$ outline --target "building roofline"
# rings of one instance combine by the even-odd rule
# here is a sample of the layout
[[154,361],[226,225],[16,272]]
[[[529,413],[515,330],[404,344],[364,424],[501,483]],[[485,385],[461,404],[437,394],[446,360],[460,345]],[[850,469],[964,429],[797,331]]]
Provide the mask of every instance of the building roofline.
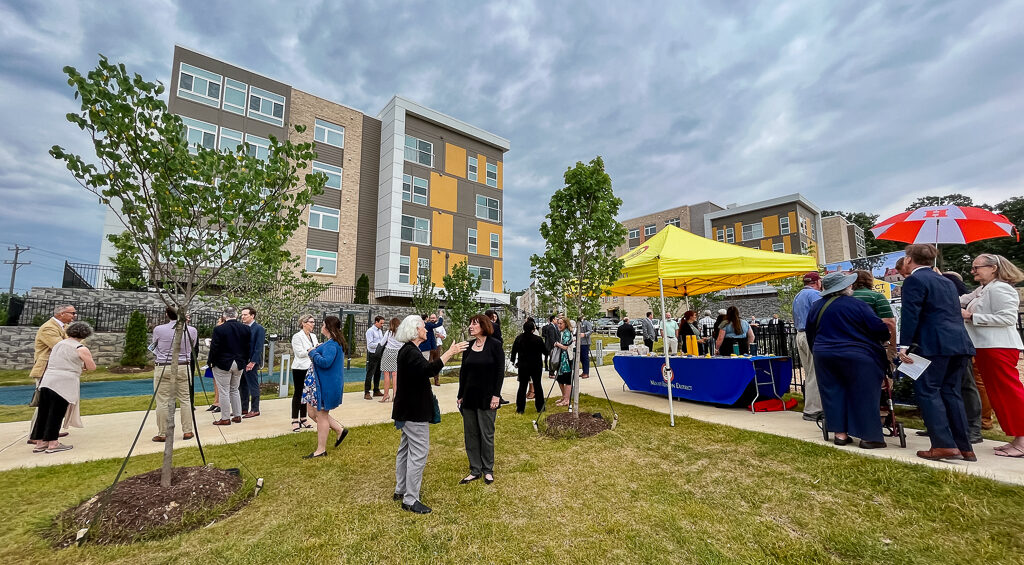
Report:
[[392,106],[399,107],[411,114],[432,123],[459,132],[504,152],[510,151],[510,144],[508,140],[458,119],[410,100],[400,95],[394,95],[381,111],[376,115],[377,119],[383,121],[383,117]]
[[799,192],[779,197],[743,205],[714,212],[710,212],[705,215],[705,220],[712,220],[737,214],[761,209],[788,203],[799,203],[808,208],[816,214],[820,214],[820,209],[801,194]]
[[645,217],[665,212],[669,210],[676,210],[686,208],[687,210],[703,204],[711,204],[720,208],[725,208],[709,200],[703,201],[691,204],[685,204],[661,210],[651,212],[637,216],[620,220],[620,223],[623,223],[639,219]]

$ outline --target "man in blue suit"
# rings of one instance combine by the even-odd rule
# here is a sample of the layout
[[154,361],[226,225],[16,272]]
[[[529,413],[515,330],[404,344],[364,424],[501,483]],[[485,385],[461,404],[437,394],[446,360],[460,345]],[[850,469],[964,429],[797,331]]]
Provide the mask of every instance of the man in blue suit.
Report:
[[938,252],[934,245],[914,244],[906,247],[905,265],[911,273],[902,286],[902,303],[900,333],[900,359],[905,363],[912,362],[907,355],[909,349],[932,362],[914,384],[918,404],[931,439],[931,449],[917,452],[918,457],[932,460],[945,459],[963,459],[977,461],[970,442],[964,404],[961,394],[961,378],[975,349],[967,333],[958,309],[959,301],[955,285],[932,269]]
[[255,321],[257,313],[253,307],[246,307],[241,310],[241,321],[250,329],[250,350],[247,363],[239,389],[243,414],[242,418],[252,418],[260,415],[259,407],[260,397],[260,392],[258,372],[262,365],[262,357],[265,340],[265,328]]

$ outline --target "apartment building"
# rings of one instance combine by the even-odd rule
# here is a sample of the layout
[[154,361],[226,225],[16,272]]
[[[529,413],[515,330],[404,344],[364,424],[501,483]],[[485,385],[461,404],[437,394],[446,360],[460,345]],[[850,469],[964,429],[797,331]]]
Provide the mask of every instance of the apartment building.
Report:
[[639,245],[668,225],[672,225],[698,235],[706,237],[703,218],[705,214],[723,209],[722,207],[709,201],[705,201],[694,205],[686,205],[661,211],[622,221],[623,226],[627,228],[627,238],[623,245],[619,246],[616,250],[617,255],[621,256]]
[[710,212],[704,216],[705,233],[716,240],[770,251],[799,254],[809,254],[813,249],[819,263],[823,263],[823,242],[820,209],[800,194],[795,193],[776,198],[738,206],[733,204],[722,210]]
[[[303,260],[304,269],[323,282],[352,287],[364,272],[379,295],[409,296],[417,283],[428,279],[440,288],[449,269],[463,259],[481,280],[480,301],[507,305],[509,298],[502,287],[502,218],[503,156],[511,147],[504,138],[396,95],[375,117],[190,49],[175,46],[168,109],[183,118],[188,141],[211,149],[232,150],[247,142],[251,156],[266,158],[271,136],[296,142],[313,142],[318,156],[304,172],[322,172],[329,178],[324,190],[304,212],[306,223],[291,236],[285,248]],[[108,264],[115,251],[105,237],[120,230],[107,216],[100,264]],[[303,133],[295,132],[293,125],[308,126]]]
[[824,259],[826,264],[866,257],[866,249],[863,229],[838,215],[821,218]]

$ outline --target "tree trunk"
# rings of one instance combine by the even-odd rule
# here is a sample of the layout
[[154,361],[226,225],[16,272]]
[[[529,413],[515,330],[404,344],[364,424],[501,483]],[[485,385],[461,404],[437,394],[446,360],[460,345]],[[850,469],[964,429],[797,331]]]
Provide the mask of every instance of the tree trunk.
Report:
[[175,435],[176,387],[178,375],[178,355],[186,326],[183,312],[179,310],[179,315],[172,340],[170,364],[170,375],[164,374],[162,378],[168,380],[171,392],[167,406],[166,436],[161,474],[161,487],[171,487],[173,463],[173,446]]
[[574,346],[575,350],[574,361],[571,365],[572,373],[572,389],[571,408],[574,418],[579,418],[579,398],[580,372],[580,367],[582,362],[581,356],[580,332],[583,318],[581,315],[576,324]]

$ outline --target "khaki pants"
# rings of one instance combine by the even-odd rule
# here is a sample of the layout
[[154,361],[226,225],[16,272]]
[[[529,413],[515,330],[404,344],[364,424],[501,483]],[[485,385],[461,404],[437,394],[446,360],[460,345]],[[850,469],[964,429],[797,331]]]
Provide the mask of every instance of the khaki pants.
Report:
[[806,333],[801,331],[796,334],[796,342],[799,355],[804,372],[804,405],[803,412],[806,414],[815,414],[823,410],[817,383],[812,354],[807,340]]
[[167,436],[167,407],[172,397],[175,397],[180,405],[182,433],[194,433],[194,427],[193,417],[189,391],[189,363],[178,364],[178,371],[176,382],[172,384],[171,373],[173,365],[161,366],[156,366],[154,370],[154,387],[156,391],[156,418],[158,429],[158,435]]

